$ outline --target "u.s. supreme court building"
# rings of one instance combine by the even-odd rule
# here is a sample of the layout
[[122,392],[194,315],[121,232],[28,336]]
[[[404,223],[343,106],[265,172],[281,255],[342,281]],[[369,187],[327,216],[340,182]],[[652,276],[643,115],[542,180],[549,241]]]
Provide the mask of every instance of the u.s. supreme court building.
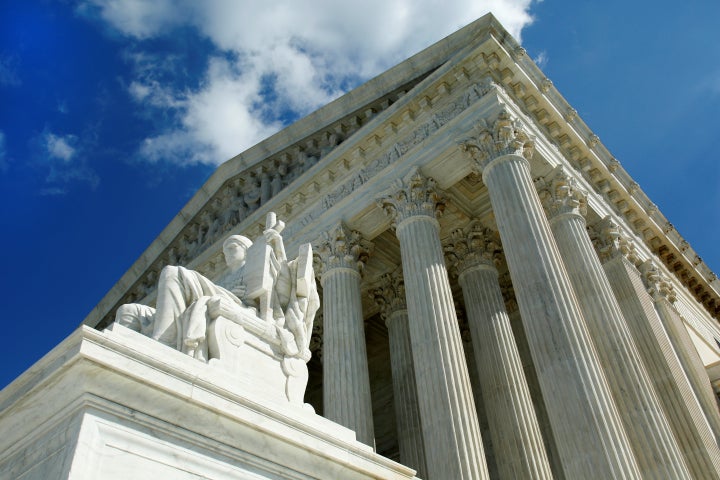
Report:
[[[485,16],[222,164],[82,323],[82,327],[0,393],[0,478],[132,478],[515,479],[720,479],[720,419],[713,382],[720,382],[720,281],[652,202],[534,62],[491,14]],[[257,294],[208,286],[228,277],[226,238],[235,235],[248,237],[247,262],[258,263]],[[183,308],[172,319],[170,342],[157,332],[161,305],[170,294],[168,271],[180,279]],[[234,318],[218,299],[230,290],[244,310]],[[273,249],[279,232],[287,258]],[[291,278],[285,291],[279,286],[285,268]],[[320,308],[312,313],[315,278]]]

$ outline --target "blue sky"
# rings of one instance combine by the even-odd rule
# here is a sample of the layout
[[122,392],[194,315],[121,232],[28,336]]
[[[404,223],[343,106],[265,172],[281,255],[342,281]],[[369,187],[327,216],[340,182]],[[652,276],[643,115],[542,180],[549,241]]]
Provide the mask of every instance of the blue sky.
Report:
[[329,2],[316,0],[255,2],[238,1],[100,0],[57,1],[5,0],[0,5],[0,239],[3,262],[0,287],[6,294],[1,318],[9,348],[0,371],[0,387],[8,383],[71,333],[219,164],[300,116],[492,10],[528,51],[574,108],[712,269],[720,272],[720,161],[720,28],[720,3],[715,0],[672,2],[490,0],[402,1]]

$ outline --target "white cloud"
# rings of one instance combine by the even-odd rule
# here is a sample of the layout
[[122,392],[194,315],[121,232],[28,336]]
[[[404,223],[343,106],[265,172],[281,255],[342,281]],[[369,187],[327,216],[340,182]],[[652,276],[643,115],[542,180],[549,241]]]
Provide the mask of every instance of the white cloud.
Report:
[[190,162],[221,163],[280,128],[280,115],[289,111],[300,117],[341,94],[343,87],[371,77],[490,11],[518,39],[523,28],[533,21],[528,11],[532,0],[415,0],[366,0],[362,2],[344,2],[281,0],[266,2],[231,0],[209,0],[202,2],[190,0],[144,2],[140,0],[86,0],[79,8],[86,13],[90,12],[124,35],[139,40],[170,35],[176,26],[191,26],[212,42],[223,55],[210,60],[200,86],[190,90],[174,90],[167,78],[167,60],[136,51],[127,59],[133,64],[135,79],[127,86],[130,97],[144,107],[166,110],[176,121],[167,131],[145,139],[140,154],[151,160],[166,159],[182,163]]
[[60,135],[47,131],[36,139],[40,147],[40,159],[38,163],[40,170],[45,176],[45,186],[39,192],[44,195],[60,195],[68,192],[71,187],[78,183],[88,184],[92,188],[96,188],[99,183],[99,177],[88,165],[81,152],[86,151],[88,139],[84,143],[74,134]]
[[76,147],[74,146],[77,142],[77,138],[73,135],[60,136],[47,132],[44,136],[44,140],[48,155],[52,158],[61,160],[67,163],[76,155]]
[[549,60],[548,56],[547,51],[543,50],[534,58],[534,62],[538,65],[539,68],[543,69],[547,64]]
[[185,15],[182,9],[182,2],[174,2],[170,0],[88,0],[81,3],[78,8],[81,13],[91,15],[96,14],[114,28],[127,35],[138,38],[147,38],[157,35],[159,31],[181,24]]

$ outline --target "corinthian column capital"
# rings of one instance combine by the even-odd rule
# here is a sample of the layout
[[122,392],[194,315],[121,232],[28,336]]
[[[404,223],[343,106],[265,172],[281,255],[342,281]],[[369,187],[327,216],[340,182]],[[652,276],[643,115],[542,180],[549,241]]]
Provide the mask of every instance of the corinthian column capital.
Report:
[[469,269],[481,266],[495,268],[500,261],[500,238],[498,233],[476,220],[469,223],[466,227],[453,230],[450,237],[445,243],[444,248],[448,265],[452,268],[461,276]]
[[548,214],[551,219],[563,214],[572,214],[585,216],[587,209],[587,193],[579,187],[575,178],[568,174],[562,166],[558,166],[551,173],[539,180],[536,184],[541,201]]
[[641,273],[649,294],[652,296],[653,300],[658,301],[664,299],[672,303],[674,303],[676,299],[676,295],[674,291],[674,287],[662,273],[656,264],[653,260],[648,260],[639,265],[639,269]]
[[422,175],[417,168],[413,168],[405,178],[397,180],[392,189],[388,190],[381,198],[377,199],[377,203],[393,220],[395,226],[412,217],[419,216],[427,216],[434,219],[443,212],[446,204],[444,195],[437,187],[434,179]]
[[400,267],[391,273],[382,274],[379,281],[369,292],[371,297],[380,308],[382,317],[387,323],[393,313],[404,310],[407,310],[407,306],[404,282]]
[[359,232],[349,229],[344,223],[340,222],[328,231],[323,232],[315,243],[317,256],[320,260],[319,264],[322,272],[324,274],[333,269],[339,268],[350,269],[361,274],[368,257],[373,244],[363,238]]
[[506,155],[512,155],[521,156],[527,159],[531,159],[534,152],[534,142],[532,136],[527,133],[522,123],[512,117],[508,111],[503,109],[494,120],[481,119],[475,126],[475,135],[462,142],[460,148],[471,156],[480,172],[485,169],[496,158]]
[[593,243],[602,263],[604,263],[615,258],[624,257],[635,266],[638,260],[635,250],[635,246],[632,240],[612,218],[611,216],[607,216],[593,225],[591,229],[591,235]]

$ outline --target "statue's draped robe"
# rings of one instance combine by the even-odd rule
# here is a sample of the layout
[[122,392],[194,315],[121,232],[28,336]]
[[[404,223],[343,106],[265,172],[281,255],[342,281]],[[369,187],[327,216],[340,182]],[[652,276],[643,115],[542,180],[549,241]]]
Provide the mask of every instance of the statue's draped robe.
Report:
[[[168,266],[163,270],[158,288],[158,296],[155,322],[156,326],[155,337],[162,342],[172,346],[199,359],[207,361],[207,345],[205,341],[208,320],[207,309],[207,302],[214,296],[221,296],[238,305],[238,308],[254,310],[244,304],[242,300],[230,291],[214,283],[199,273],[180,266]],[[242,271],[232,274],[232,279],[237,279],[235,283],[241,283]],[[231,279],[229,276],[222,279],[227,285]],[[158,332],[157,326],[165,329]]]

